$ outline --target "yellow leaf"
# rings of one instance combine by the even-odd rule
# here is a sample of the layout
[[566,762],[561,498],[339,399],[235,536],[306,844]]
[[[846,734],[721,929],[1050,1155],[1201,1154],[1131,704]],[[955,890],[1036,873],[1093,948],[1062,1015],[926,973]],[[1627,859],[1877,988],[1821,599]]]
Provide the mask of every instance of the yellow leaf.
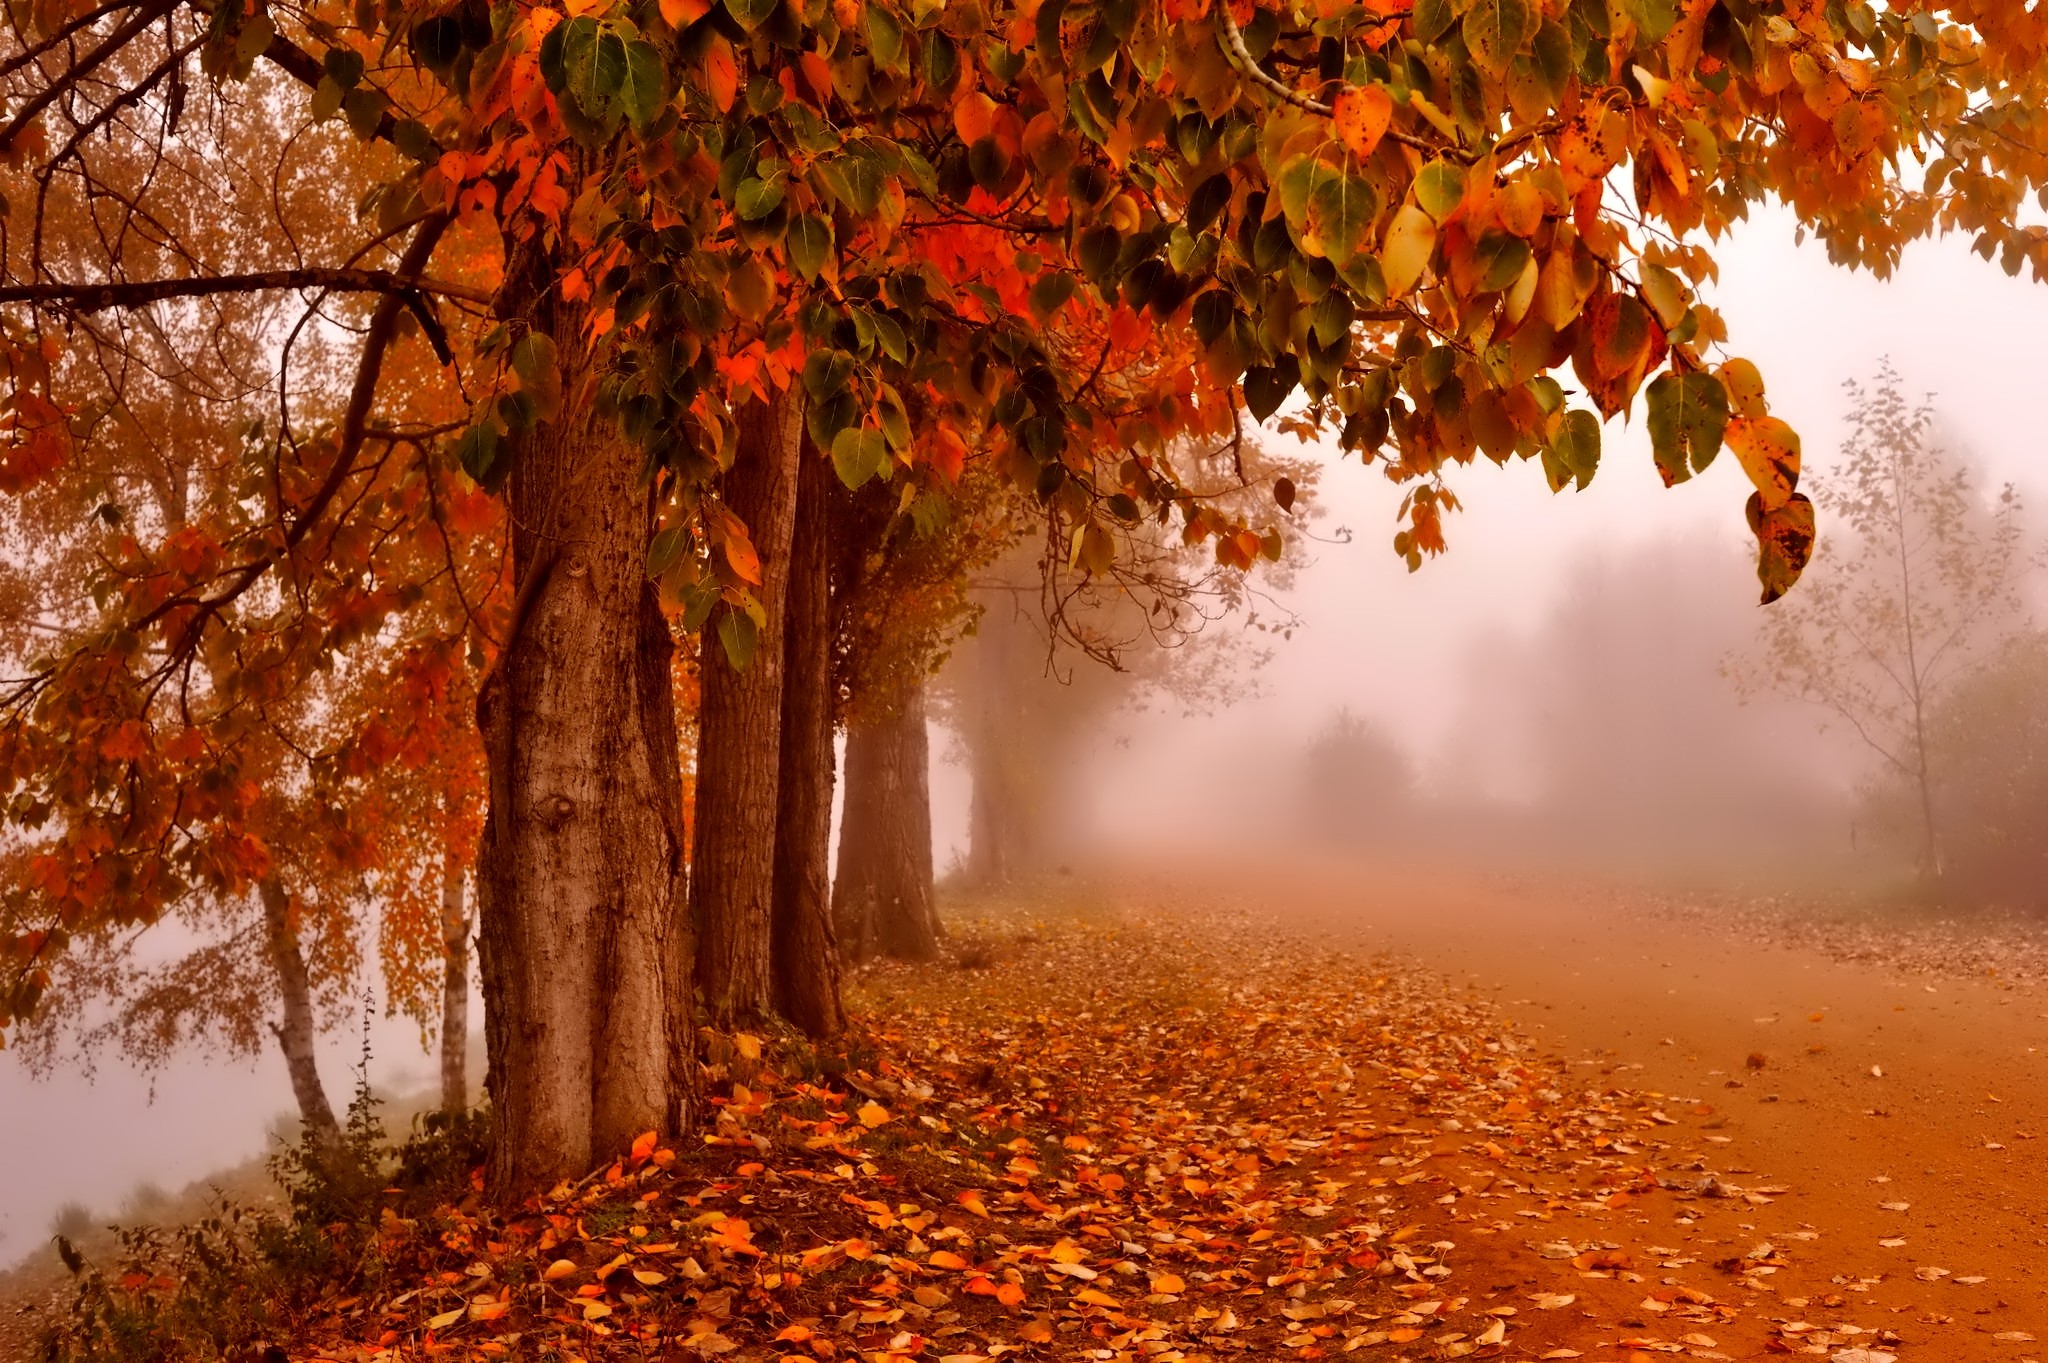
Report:
[[543,1280],[553,1282],[576,1272],[577,1264],[565,1258],[553,1261],[543,1273]]
[[640,1284],[648,1286],[660,1285],[667,1280],[666,1275],[656,1271],[635,1269],[632,1275]]
[[430,1330],[441,1330],[453,1325],[464,1317],[467,1310],[467,1306],[460,1306],[452,1310],[441,1313],[429,1319],[426,1328]]
[[1115,1307],[1119,1305],[1116,1299],[1094,1288],[1086,1288],[1075,1294],[1075,1300],[1106,1307]]
[[1387,230],[1381,254],[1382,271],[1390,297],[1400,297],[1409,293],[1421,279],[1435,250],[1437,235],[1437,225],[1423,209],[1410,203],[1399,210]]
[[585,1302],[583,1308],[583,1318],[587,1321],[597,1320],[612,1314],[612,1307],[599,1300],[592,1299]]
[[[735,1047],[742,1058],[752,1061],[760,1059],[762,1054],[762,1043],[760,1038],[751,1034],[742,1032],[734,1034],[733,1040]],[[753,560],[755,575],[747,579],[756,583],[760,581],[758,574],[758,557]],[[734,567],[744,577],[748,575],[739,569],[739,565],[736,561]],[[748,553],[753,552],[750,542],[746,547]],[[732,552],[728,543],[728,556]]]
[[1769,417],[1753,418],[1739,417],[1728,422],[1725,443],[1732,449],[1757,490],[1764,509],[1769,510],[1787,504],[1796,489],[1800,470],[1800,443],[1798,435],[1782,420]]
[[503,1316],[509,1311],[511,1304],[510,1300],[479,1299],[471,1302],[467,1313],[470,1319],[480,1321],[495,1320]]
[[892,1115],[886,1108],[875,1102],[871,1101],[862,1106],[857,1113],[859,1121],[865,1126],[871,1128],[878,1127],[892,1120]]

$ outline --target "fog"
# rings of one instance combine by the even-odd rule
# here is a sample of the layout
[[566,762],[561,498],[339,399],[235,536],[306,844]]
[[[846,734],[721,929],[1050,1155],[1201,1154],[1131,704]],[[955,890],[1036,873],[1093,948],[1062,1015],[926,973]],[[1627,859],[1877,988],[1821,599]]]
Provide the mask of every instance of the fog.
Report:
[[[1322,511],[1296,581],[1266,611],[1299,619],[1263,665],[1236,675],[1234,701],[1191,716],[1170,697],[1114,711],[1099,723],[1069,784],[1086,802],[1076,859],[1207,845],[1227,830],[1240,847],[1295,826],[1302,755],[1339,712],[1348,709],[1388,734],[1416,773],[1420,825],[1439,832],[1571,798],[1587,851],[1644,845],[1648,827],[1682,821],[1727,837],[1665,850],[1712,860],[1741,837],[1744,814],[1771,812],[1776,845],[1748,844],[1758,865],[1842,856],[1851,837],[1852,797],[1869,763],[1839,732],[1819,733],[1816,715],[1785,701],[1741,705],[1717,667],[1757,611],[1742,505],[1749,488],[1732,456],[1674,491],[1660,485],[1642,428],[1614,425],[1591,488],[1552,496],[1535,467],[1455,470],[1452,483],[1466,507],[1447,521],[1450,552],[1411,575],[1389,548],[1400,491],[1375,472],[1329,456],[1316,497]],[[1825,477],[1845,424],[1842,384],[1891,358],[1911,389],[1934,393],[1943,423],[1982,462],[1988,482],[2014,481],[2045,505],[2040,469],[2039,286],[2009,279],[1955,241],[1915,245],[1890,283],[1832,269],[1817,245],[1796,246],[1788,218],[1764,213],[1724,244],[1715,301],[1727,316],[1733,350],[1763,369],[1774,410],[1801,431],[1812,476]],[[38,1079],[0,1052],[0,1262],[39,1248],[56,1209],[74,1200],[108,1211],[144,1181],[170,1188],[264,1150],[268,1125],[292,1104],[282,1062],[269,1052],[247,1064],[194,1055],[148,1075],[105,1055],[95,1070]],[[943,730],[933,733],[933,831],[940,873],[967,855],[971,788],[956,746]],[[432,1069],[413,1024],[373,1013],[373,1079],[390,1088],[425,1082]],[[1625,781],[1654,769],[1690,772],[1705,804],[1665,810]],[[1581,741],[1565,700],[1593,695],[1625,737],[1604,753]],[[1606,664],[1577,679],[1555,671],[1560,630],[1592,631]],[[328,1036],[321,1056],[330,1091],[343,1095],[360,1037]],[[1754,773],[1760,803],[1743,801],[1742,773]],[[1604,807],[1584,794],[1605,787],[1623,797]]]

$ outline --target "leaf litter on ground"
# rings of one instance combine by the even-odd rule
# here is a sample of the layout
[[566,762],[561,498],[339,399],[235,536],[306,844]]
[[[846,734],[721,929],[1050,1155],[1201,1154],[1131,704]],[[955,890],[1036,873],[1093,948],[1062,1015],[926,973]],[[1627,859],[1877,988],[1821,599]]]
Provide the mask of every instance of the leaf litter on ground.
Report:
[[1874,1314],[1873,1286],[1810,1262],[1792,1286],[1792,1252],[1745,1222],[1790,1189],[1752,1197],[1714,1168],[1713,1107],[1670,1095],[1593,1087],[1508,1027],[1478,994],[1391,958],[1359,959],[1286,934],[1258,914],[1181,905],[1079,911],[1035,905],[968,912],[953,925],[955,957],[993,967],[887,965],[861,973],[852,996],[856,1021],[836,1058],[752,1035],[707,1038],[705,1128],[673,1149],[646,1135],[613,1165],[510,1216],[452,1207],[428,1225],[388,1224],[393,1249],[436,1266],[401,1293],[335,1302],[287,1351],[293,1359],[697,1359],[974,1363],[998,1357],[1121,1360],[1384,1358],[1750,1357],[1761,1351],[1827,1356],[1899,1348],[1900,1335],[1850,1319]]

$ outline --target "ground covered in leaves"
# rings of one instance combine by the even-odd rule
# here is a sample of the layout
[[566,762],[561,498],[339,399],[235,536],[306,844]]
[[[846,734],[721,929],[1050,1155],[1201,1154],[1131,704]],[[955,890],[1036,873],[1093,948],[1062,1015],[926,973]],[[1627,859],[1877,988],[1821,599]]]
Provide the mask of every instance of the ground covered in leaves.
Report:
[[[871,970],[856,987],[857,1037],[841,1056],[824,1056],[748,1035],[718,1041],[707,1083],[716,1119],[687,1149],[645,1141],[585,1183],[505,1221],[470,1207],[381,1228],[392,1291],[323,1302],[280,1347],[290,1359],[547,1359],[1180,1360],[1361,1358],[1734,1359],[1789,1352],[1854,1363],[1941,1356],[1888,1279],[1834,1273],[1754,1151],[1731,1139],[1708,1100],[1609,1087],[1509,1031],[1478,994],[1406,965],[1331,951],[1253,914],[1137,899],[1079,903],[955,906],[948,962]],[[2025,1358],[2026,1331],[2009,1331],[1984,1358]]]
[[1679,895],[1655,892],[1628,896],[1633,907],[1648,914],[1759,945],[1801,947],[1845,963],[1875,963],[1900,972],[1931,977],[1982,977],[2029,985],[2048,983],[2048,919],[2037,913],[1995,909],[1936,911],[1911,905],[1876,908],[1868,897],[1842,897],[1832,901],[1813,895],[1702,893]]

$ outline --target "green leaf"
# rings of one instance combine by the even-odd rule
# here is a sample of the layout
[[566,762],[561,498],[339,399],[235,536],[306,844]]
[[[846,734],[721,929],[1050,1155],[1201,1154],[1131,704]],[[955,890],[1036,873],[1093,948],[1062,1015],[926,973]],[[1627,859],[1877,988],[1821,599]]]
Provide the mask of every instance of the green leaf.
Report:
[[779,0],[725,0],[725,7],[735,20],[749,33],[753,32],[772,15],[779,4]]
[[1058,270],[1046,270],[1034,281],[1029,294],[1029,304],[1034,314],[1042,318],[1048,317],[1065,304],[1075,291],[1077,283],[1071,274]]
[[1485,70],[1497,76],[1505,72],[1509,64],[1533,35],[1540,16],[1533,12],[1526,0],[1476,0],[1463,20],[1463,33],[1467,47],[1476,63]]
[[767,217],[782,203],[786,192],[783,177],[777,176],[767,180],[751,177],[742,181],[737,188],[735,196],[735,212],[742,221],[758,221]]
[[351,130],[359,140],[367,140],[374,135],[380,125],[387,106],[387,98],[375,89],[365,87],[352,90],[342,100],[342,109]]
[[744,672],[750,665],[755,655],[758,636],[757,628],[752,618],[742,610],[730,608],[722,614],[718,627],[718,635],[728,661],[735,671]]
[[650,578],[659,577],[678,561],[690,538],[681,527],[670,527],[655,534],[650,541],[647,558],[646,571]]
[[540,420],[550,420],[558,413],[561,402],[561,382],[555,344],[545,333],[530,331],[512,347],[510,362],[519,381],[521,391],[533,399]]
[[351,89],[359,82],[364,70],[364,61],[361,55],[353,49],[342,46],[328,47],[323,56],[323,68],[326,78],[330,79],[344,91]]
[[1505,290],[1517,281],[1532,258],[1532,252],[1527,242],[1508,233],[1490,232],[1482,237],[1473,249],[1477,268],[1475,283],[1478,292],[1489,293]]
[[1647,390],[1648,426],[1658,470],[1667,486],[1675,485],[1706,469],[1720,451],[1730,414],[1726,392],[1718,379],[1707,373],[1663,374]]
[[1465,173],[1463,169],[1443,159],[1432,160],[1417,173],[1414,183],[1415,200],[1436,222],[1441,223],[1453,212],[1461,201],[1465,190]]
[[340,110],[346,90],[330,76],[323,76],[317,84],[311,100],[311,115],[315,122],[327,120]]
[[491,471],[496,462],[499,440],[497,428],[487,421],[466,429],[456,444],[456,456],[462,467],[478,485],[492,486]]
[[644,126],[652,122],[667,102],[665,63],[655,45],[642,39],[635,39],[625,45],[625,70],[617,99],[627,118],[636,126]]
[[1309,196],[1306,214],[1307,239],[1303,246],[1313,245],[1339,269],[1352,260],[1365,246],[1379,208],[1377,195],[1367,180],[1324,166],[1316,178]]
[[819,215],[801,214],[790,221],[785,240],[791,266],[806,283],[815,281],[832,253],[834,236],[831,220]]
[[874,213],[879,206],[883,188],[883,174],[880,166],[870,158],[856,154],[845,154],[822,163],[819,169],[831,191],[847,207],[857,215],[865,217]]
[[849,489],[857,489],[876,476],[883,474],[890,457],[886,438],[880,430],[849,428],[839,432],[832,441],[831,454],[835,469],[842,483]]
[[821,403],[845,391],[855,371],[855,360],[844,351],[836,349],[813,350],[806,358],[802,373],[803,386],[814,404]]
[[1559,461],[1581,491],[1590,484],[1597,470],[1601,455],[1602,434],[1599,419],[1590,411],[1575,409],[1565,414],[1551,448]]
[[885,70],[894,71],[903,69],[903,32],[896,20],[882,5],[866,4],[864,11],[870,54],[877,66]]
[[1291,356],[1282,356],[1274,365],[1254,367],[1246,371],[1241,382],[1247,408],[1256,421],[1263,422],[1272,416],[1296,387],[1299,379],[1298,362]]
[[1426,45],[1432,44],[1450,29],[1456,18],[1451,0],[1415,0],[1412,21],[1415,39]]

